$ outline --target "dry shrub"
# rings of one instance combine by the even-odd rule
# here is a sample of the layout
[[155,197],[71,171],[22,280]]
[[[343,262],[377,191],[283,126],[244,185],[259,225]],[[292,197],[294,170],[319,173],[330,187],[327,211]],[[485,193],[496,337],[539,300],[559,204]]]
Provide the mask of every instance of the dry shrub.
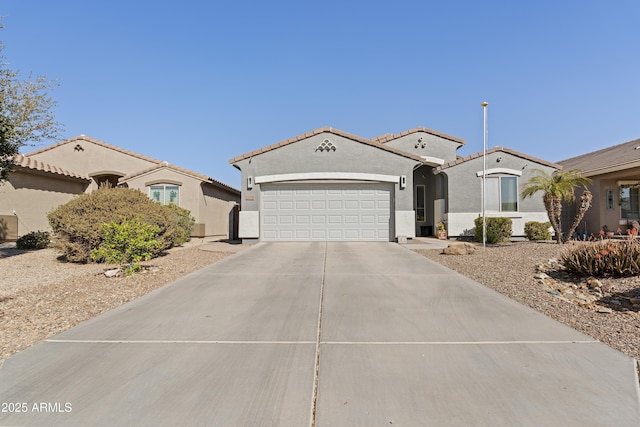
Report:
[[563,253],[560,260],[562,265],[569,271],[580,276],[614,276],[619,277],[636,275],[640,274],[640,243],[634,238],[622,240],[602,240],[593,242],[573,243],[570,248]]

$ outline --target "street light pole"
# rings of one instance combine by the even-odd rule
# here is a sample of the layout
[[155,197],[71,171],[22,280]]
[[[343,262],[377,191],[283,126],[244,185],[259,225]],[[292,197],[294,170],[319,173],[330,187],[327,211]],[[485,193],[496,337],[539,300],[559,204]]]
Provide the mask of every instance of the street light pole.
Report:
[[482,207],[483,229],[483,247],[486,247],[486,160],[487,138],[487,110],[488,102],[486,101],[480,104],[483,108],[483,163],[482,186]]

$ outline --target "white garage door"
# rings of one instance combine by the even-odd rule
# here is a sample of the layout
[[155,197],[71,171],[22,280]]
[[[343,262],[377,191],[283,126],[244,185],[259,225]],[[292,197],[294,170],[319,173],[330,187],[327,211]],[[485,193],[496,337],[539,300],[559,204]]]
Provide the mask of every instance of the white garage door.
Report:
[[390,241],[391,184],[341,184],[323,185],[309,184],[307,185],[262,185],[261,232],[262,240],[269,241]]

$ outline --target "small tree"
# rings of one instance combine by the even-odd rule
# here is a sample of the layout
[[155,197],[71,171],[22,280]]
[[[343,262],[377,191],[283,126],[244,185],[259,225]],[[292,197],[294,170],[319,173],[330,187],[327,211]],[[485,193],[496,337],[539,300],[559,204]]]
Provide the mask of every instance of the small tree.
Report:
[[579,170],[572,170],[564,172],[557,171],[551,175],[541,170],[537,170],[535,175],[525,184],[521,193],[521,198],[526,198],[531,197],[539,192],[543,192],[543,202],[548,215],[549,220],[556,234],[556,238],[558,245],[566,240],[562,233],[561,218],[563,202],[573,202],[575,198],[575,189],[580,186],[584,186],[586,197],[578,212],[577,221],[573,221],[576,227],[586,212],[590,205],[590,193],[585,186],[592,181],[588,178],[583,176]]

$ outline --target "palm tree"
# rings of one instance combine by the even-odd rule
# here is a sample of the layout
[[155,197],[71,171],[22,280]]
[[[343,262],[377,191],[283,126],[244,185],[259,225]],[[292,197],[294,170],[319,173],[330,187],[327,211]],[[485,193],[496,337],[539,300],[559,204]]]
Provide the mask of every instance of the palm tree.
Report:
[[587,189],[586,185],[592,181],[588,178],[583,176],[579,170],[572,170],[564,172],[557,171],[552,175],[540,170],[536,170],[537,175],[532,176],[528,182],[524,185],[521,194],[522,198],[526,198],[531,197],[539,191],[543,192],[543,202],[548,214],[549,220],[556,234],[556,239],[559,244],[565,240],[562,231],[561,222],[562,202],[573,202],[575,198],[575,189],[580,186],[584,187],[585,192],[581,198],[581,205],[568,236],[573,232],[591,204],[591,194]]

